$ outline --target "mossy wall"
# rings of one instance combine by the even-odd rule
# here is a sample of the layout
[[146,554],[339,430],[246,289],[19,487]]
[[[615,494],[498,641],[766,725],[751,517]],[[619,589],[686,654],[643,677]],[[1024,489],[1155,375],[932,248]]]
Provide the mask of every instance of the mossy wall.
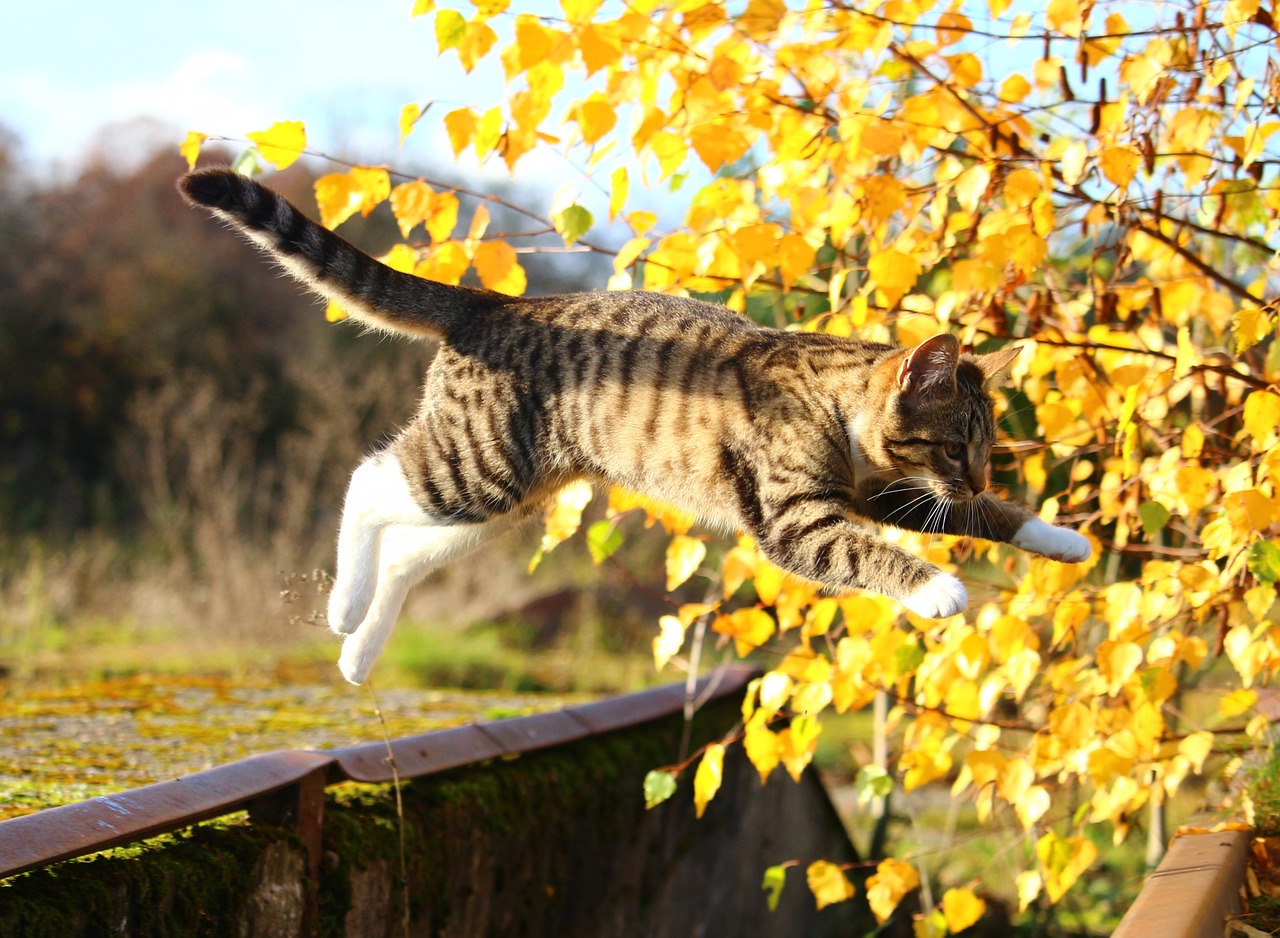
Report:
[[[793,869],[777,912],[768,912],[760,883],[765,867],[786,860],[857,859],[815,778],[798,785],[779,773],[763,788],[755,771],[731,748],[722,789],[698,821],[686,785],[664,805],[645,812],[640,788],[645,771],[675,761],[682,727],[674,718],[513,759],[495,761],[408,783],[402,788],[406,881],[401,883],[401,831],[394,794],[388,786],[340,786],[329,791],[320,881],[307,884],[304,849],[288,832],[236,823],[210,825],[121,854],[65,863],[14,879],[0,890],[0,934],[17,936],[132,935],[206,935],[501,936],[672,936],[707,934],[740,936],[849,935],[867,930],[866,909],[850,902],[817,913],[800,869]],[[735,720],[735,701],[711,707],[696,720],[694,738],[711,739]]]

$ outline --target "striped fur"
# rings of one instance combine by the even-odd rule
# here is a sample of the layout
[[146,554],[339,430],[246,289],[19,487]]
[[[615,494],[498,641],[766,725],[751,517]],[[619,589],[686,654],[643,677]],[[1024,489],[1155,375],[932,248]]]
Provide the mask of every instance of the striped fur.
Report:
[[[362,681],[392,626],[406,587],[432,567],[537,514],[552,493],[574,479],[616,483],[683,507],[714,528],[751,533],[767,556],[790,572],[838,591],[863,587],[895,598],[925,616],[962,612],[967,598],[960,582],[870,532],[856,520],[1012,542],[1035,516],[987,492],[988,460],[997,429],[987,385],[1017,352],[1010,350],[983,355],[962,354],[955,338],[942,334],[912,349],[817,334],[769,329],[702,301],[638,292],[518,298],[433,282],[391,270],[313,222],[267,188],[226,170],[203,170],[181,180],[182,193],[260,245],[293,275],[371,328],[439,340],[416,416],[398,436],[355,473],[344,510],[330,624],[348,637],[341,664],[349,680]],[[1050,546],[1061,559],[1084,559],[1089,543],[1072,531],[1059,536],[1022,537],[1023,542]]]

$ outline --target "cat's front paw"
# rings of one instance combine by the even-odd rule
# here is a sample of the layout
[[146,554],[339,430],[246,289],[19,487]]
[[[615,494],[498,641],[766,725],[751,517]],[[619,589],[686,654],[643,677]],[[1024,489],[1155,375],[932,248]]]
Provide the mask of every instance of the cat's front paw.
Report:
[[951,575],[939,572],[924,584],[901,601],[906,608],[924,618],[946,618],[961,613],[967,608],[968,600],[966,588],[959,579]]
[[1015,534],[1011,541],[1014,546],[1058,561],[1076,563],[1086,561],[1092,554],[1092,546],[1088,539],[1075,531],[1066,528],[1054,526],[1036,518],[1024,523]]

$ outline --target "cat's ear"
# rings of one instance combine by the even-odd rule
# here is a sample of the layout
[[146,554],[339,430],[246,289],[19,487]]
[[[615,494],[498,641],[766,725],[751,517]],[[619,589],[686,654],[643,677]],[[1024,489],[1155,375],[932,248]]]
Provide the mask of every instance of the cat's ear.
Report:
[[982,372],[988,385],[994,380],[1015,360],[1022,350],[1022,346],[1015,345],[993,352],[968,356]]
[[954,335],[943,333],[930,338],[911,349],[903,361],[898,374],[898,385],[903,393],[913,396],[918,396],[938,391],[946,391],[954,393],[956,385],[956,371],[959,359],[960,344]]

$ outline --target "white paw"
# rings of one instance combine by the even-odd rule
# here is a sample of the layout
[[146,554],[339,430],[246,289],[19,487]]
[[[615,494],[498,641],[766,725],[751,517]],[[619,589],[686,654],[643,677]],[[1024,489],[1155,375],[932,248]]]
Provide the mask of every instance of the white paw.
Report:
[[961,613],[967,608],[968,600],[966,588],[958,578],[944,573],[938,573],[916,590],[900,601],[906,608],[924,618],[945,618]]
[[374,585],[371,581],[365,586],[354,591],[345,590],[336,585],[330,595],[328,605],[328,621],[331,632],[342,635],[349,635],[358,628],[370,606],[374,591]]
[[347,681],[354,685],[361,685],[368,676],[377,657],[377,651],[369,648],[368,644],[358,635],[351,635],[343,642],[343,649],[338,662],[339,669]]
[[1089,540],[1075,531],[1065,528],[1053,526],[1039,519],[1031,519],[1023,524],[1013,537],[1011,544],[1020,548],[1058,561],[1077,563],[1087,560],[1092,555],[1092,547]]

